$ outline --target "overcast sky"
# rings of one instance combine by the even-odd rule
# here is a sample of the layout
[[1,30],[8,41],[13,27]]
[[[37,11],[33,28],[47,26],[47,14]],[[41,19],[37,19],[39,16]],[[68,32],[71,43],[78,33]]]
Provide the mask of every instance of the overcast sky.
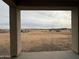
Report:
[[[71,11],[59,10],[58,11],[54,10],[34,10],[36,11],[32,10],[28,10],[24,11],[22,9],[21,14],[21,28],[71,28]],[[2,0],[0,0],[0,28],[9,28],[9,6],[5,4]]]

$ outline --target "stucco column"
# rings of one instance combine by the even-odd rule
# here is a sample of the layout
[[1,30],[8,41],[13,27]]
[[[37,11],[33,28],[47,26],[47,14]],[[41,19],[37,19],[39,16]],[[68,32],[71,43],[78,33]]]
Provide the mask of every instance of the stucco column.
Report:
[[18,56],[20,54],[21,50],[21,44],[20,31],[20,10],[16,8],[18,7],[13,6],[10,6],[10,49],[11,57],[16,56]]
[[72,11],[72,48],[74,52],[79,53],[79,36],[78,38],[79,34],[78,36],[79,30],[79,24],[78,26],[79,20],[79,12],[78,8],[74,8]]

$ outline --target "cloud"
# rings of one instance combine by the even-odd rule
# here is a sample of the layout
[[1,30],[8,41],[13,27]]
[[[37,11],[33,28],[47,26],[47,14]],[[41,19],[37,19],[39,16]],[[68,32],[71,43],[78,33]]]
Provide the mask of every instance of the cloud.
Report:
[[[29,25],[31,25],[36,24],[33,26],[37,26],[39,24],[41,25],[39,27],[46,27],[57,28],[58,27],[59,28],[64,27],[71,28],[71,11],[45,11],[47,10],[42,11],[38,11],[34,10],[36,11],[21,11],[21,17],[22,23],[29,23]],[[44,26],[44,25],[45,25],[46,26]]]
[[1,0],[0,1],[0,19],[3,18],[1,19],[7,18],[5,19],[9,18],[9,6]]

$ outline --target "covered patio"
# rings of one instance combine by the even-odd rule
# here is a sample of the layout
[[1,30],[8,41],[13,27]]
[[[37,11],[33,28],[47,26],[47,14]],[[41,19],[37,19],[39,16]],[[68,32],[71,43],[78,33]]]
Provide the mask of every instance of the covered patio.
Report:
[[[79,59],[79,54],[78,56],[79,50],[79,45],[78,30],[79,32],[78,26],[79,12],[78,4],[78,0],[2,0],[9,5],[10,11],[10,56],[11,58],[16,57],[13,59],[27,59],[25,58],[30,59]],[[72,12],[72,51],[58,51],[54,52],[56,51],[52,52],[38,52],[24,53],[21,52],[22,48],[21,49],[22,44],[21,46],[20,31],[21,33],[20,26],[21,28],[20,24],[21,26],[20,22],[21,24],[20,20],[21,22],[20,17],[20,11],[23,10],[71,10]]]

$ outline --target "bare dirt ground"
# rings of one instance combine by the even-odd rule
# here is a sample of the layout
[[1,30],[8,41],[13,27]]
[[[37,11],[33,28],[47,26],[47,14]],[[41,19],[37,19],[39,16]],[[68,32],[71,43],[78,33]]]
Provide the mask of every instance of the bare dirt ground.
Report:
[[[53,32],[45,31],[30,31],[32,32],[21,33],[22,49],[23,47],[22,51],[25,52],[33,52],[48,51],[58,51],[71,50],[72,40],[71,39],[72,35],[71,37],[71,32],[67,31],[59,32],[51,31]],[[10,49],[10,44],[9,40],[10,42],[10,37],[9,33],[0,33],[0,55],[6,55],[10,53],[9,51],[10,51],[9,47]]]

